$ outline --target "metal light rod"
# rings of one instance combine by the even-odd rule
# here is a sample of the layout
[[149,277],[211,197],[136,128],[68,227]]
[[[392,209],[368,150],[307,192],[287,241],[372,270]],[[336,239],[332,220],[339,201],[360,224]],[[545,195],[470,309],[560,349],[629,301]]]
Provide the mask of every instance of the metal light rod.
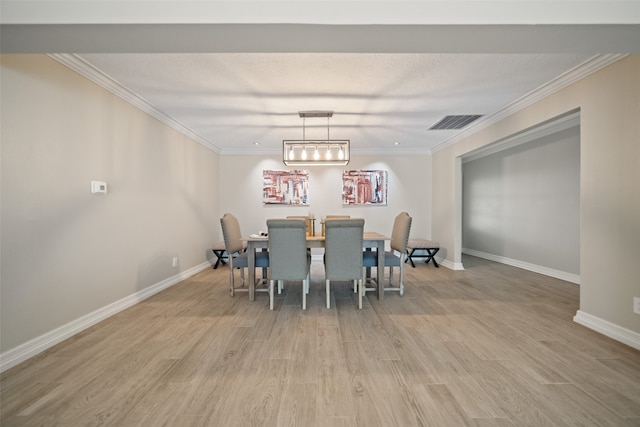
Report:
[[309,111],[299,111],[299,116],[302,118],[309,118],[332,117],[333,113],[333,111],[323,110],[311,110]]

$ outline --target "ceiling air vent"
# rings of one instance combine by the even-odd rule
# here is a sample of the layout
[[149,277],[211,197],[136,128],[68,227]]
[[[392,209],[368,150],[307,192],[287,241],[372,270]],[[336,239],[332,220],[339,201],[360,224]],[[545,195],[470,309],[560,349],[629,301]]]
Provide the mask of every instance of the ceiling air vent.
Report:
[[460,129],[466,126],[481,117],[481,115],[448,115],[432,126],[429,130],[443,130]]

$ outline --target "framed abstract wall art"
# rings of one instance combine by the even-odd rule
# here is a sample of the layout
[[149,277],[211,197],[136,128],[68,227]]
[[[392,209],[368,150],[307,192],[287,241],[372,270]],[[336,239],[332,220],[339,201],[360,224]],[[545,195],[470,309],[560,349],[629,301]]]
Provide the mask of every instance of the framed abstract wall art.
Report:
[[349,171],[343,171],[342,180],[342,205],[387,205],[388,190],[387,189],[387,170],[351,170]]
[[263,205],[298,205],[307,206],[309,203],[309,172],[305,170],[294,170],[290,171],[272,170],[263,170]]

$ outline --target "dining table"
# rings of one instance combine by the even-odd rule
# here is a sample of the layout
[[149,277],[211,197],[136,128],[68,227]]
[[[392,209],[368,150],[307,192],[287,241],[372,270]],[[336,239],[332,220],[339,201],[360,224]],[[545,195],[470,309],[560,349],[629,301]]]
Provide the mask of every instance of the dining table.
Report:
[[[268,236],[252,235],[243,239],[247,243],[249,296],[249,301],[255,301],[255,286],[256,282],[255,271],[255,254],[257,250],[262,250],[268,248]],[[390,240],[390,237],[384,235],[376,232],[365,231],[363,234],[363,249],[370,250],[377,250],[377,266],[384,266],[385,250],[385,241]],[[308,235],[306,238],[307,248],[325,248],[325,236],[321,234]],[[377,284],[376,291],[379,300],[384,299],[384,268],[376,268],[376,280]]]

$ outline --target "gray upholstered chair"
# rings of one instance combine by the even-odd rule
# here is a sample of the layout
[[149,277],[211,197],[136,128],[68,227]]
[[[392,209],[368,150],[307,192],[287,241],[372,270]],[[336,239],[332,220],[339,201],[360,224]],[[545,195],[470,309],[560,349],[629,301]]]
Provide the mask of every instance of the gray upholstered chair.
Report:
[[[246,251],[238,221],[236,217],[229,213],[225,213],[223,217],[220,219],[226,250],[228,256],[230,275],[230,288],[231,296],[234,296],[234,291],[248,291],[248,288],[244,287],[245,283],[244,274],[244,269],[248,267],[248,255]],[[267,252],[256,252],[255,263],[255,267],[266,269],[269,265],[269,256]],[[235,269],[240,269],[241,281],[241,287],[235,287]],[[267,292],[269,289],[255,289],[259,291]]]
[[326,306],[330,309],[330,281],[335,280],[344,281],[349,280],[353,280],[354,286],[359,290],[358,307],[362,309],[362,301],[363,291],[362,287],[363,271],[363,254],[362,256],[364,219],[328,219],[325,223],[325,254],[324,258],[325,270],[326,294]]
[[[391,250],[385,252],[384,261],[384,266],[378,266],[376,252],[372,251],[365,251],[363,254],[363,264],[365,268],[375,267],[380,268],[389,267],[389,287],[384,287],[384,291],[398,291],[402,297],[404,290],[404,265],[407,255],[407,246],[409,238],[412,219],[407,212],[402,212],[396,216],[393,226],[390,245]],[[399,287],[393,286],[393,267],[399,267]],[[366,284],[363,288],[363,293],[375,288],[366,288]]]
[[284,280],[302,280],[302,309],[306,311],[306,296],[309,291],[309,275],[311,258],[306,248],[306,221],[302,219],[268,219],[267,223],[269,239],[269,279],[270,309],[273,310],[274,304],[274,281],[278,282],[279,291]]

